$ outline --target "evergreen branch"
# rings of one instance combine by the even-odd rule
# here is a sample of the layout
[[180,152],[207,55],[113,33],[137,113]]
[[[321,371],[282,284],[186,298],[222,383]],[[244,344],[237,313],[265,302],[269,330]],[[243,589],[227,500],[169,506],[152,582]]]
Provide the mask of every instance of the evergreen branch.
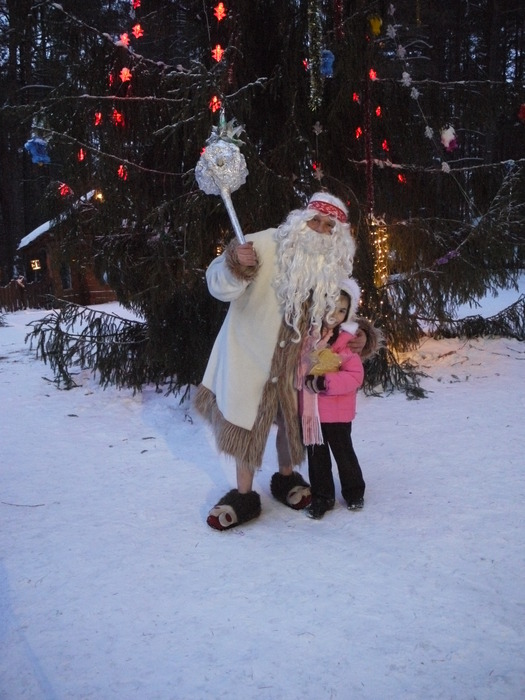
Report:
[[[389,160],[373,159],[374,165],[381,169],[386,168],[390,168],[401,171],[419,173],[426,173],[436,175],[448,175],[451,173],[445,173],[441,167],[431,166],[421,166],[413,164],[399,163],[394,163]],[[476,170],[485,170],[503,166],[508,167],[525,165],[525,158],[513,160],[494,161],[490,163],[460,167],[455,167],[451,169],[454,173],[463,172],[468,172]],[[367,163],[363,158],[358,160],[348,158],[347,162],[353,164],[351,165],[366,167]]]
[[365,380],[362,388],[367,396],[381,396],[378,387],[386,394],[390,394],[397,390],[404,392],[409,400],[426,398],[426,391],[420,387],[420,377],[427,376],[408,361],[401,363],[397,361],[394,355],[388,348],[383,347],[373,357],[365,361]]
[[525,340],[525,297],[523,293],[516,302],[500,312],[488,318],[484,318],[480,315],[472,315],[460,320],[451,320],[439,325],[431,335],[438,339],[442,338],[461,337],[469,338],[493,336],[514,338],[521,341]]
[[112,384],[119,388],[124,387],[131,388],[135,391],[151,380],[151,371],[144,359],[144,351],[148,338],[145,322],[127,320],[115,315],[69,303],[61,306],[42,319],[28,324],[34,328],[24,339],[30,342],[30,349],[36,346],[36,357],[49,364],[55,375],[55,383],[67,389],[77,386],[72,375],[72,368],[77,367],[99,372],[99,383],[104,387]]
[[[117,47],[116,43],[112,36],[99,30],[78,17],[65,10],[62,5],[51,0],[44,0],[43,5],[47,5],[60,12],[74,25],[82,28],[93,35],[97,37],[102,41],[106,42],[113,47]],[[120,46],[120,48],[125,49],[131,58],[135,59],[139,62],[144,62],[150,64],[158,69],[159,63],[151,59],[147,59],[142,55],[137,53],[129,47]],[[165,64],[161,64],[166,68],[169,67]]]
[[[488,80],[470,80],[441,81],[430,79],[411,79],[411,85],[435,85],[441,88],[450,89],[458,87],[456,86],[469,87],[477,85],[484,87],[488,85],[493,86],[508,87],[508,81],[502,80],[501,81],[486,79]],[[377,77],[375,82],[380,83],[398,84],[404,82],[398,79]]]
[[156,174],[164,176],[183,178],[186,174],[160,170],[145,167],[136,162],[101,150],[66,134],[62,132],[57,132],[51,129],[40,128],[41,132],[49,136],[53,136],[66,141],[84,149],[89,152],[95,154],[99,157],[102,157],[120,164],[126,165],[139,171],[151,174]]

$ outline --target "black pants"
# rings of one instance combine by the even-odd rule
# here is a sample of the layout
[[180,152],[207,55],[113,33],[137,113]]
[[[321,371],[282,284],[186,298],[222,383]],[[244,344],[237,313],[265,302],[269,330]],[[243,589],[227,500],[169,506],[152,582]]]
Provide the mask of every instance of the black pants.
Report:
[[323,423],[321,427],[324,441],[323,445],[312,445],[307,448],[308,458],[309,476],[313,498],[317,497],[335,501],[335,489],[332,471],[331,450],[338,469],[341,486],[342,496],[346,501],[350,502],[363,497],[365,490],[365,484],[360,466],[353,447],[351,436],[352,423]]

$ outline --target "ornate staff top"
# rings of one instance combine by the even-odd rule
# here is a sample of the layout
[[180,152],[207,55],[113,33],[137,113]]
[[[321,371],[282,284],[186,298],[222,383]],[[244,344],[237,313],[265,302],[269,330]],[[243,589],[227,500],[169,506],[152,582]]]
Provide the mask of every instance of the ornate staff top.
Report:
[[243,130],[243,126],[235,125],[235,120],[226,123],[223,115],[221,115],[218,127],[213,127],[212,132],[206,143],[206,147],[195,168],[195,176],[200,189],[206,194],[221,195],[229,215],[235,234],[242,245],[245,240],[231,199],[231,193],[237,190],[245,183],[248,172],[244,156],[241,153],[239,147],[243,143],[237,137]]

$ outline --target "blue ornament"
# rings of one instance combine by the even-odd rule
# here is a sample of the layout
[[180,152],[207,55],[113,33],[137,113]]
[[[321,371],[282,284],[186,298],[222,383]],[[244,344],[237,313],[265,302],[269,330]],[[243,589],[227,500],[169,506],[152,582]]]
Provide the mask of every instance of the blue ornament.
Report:
[[50,157],[47,152],[47,142],[41,138],[33,137],[24,144],[24,148],[29,152],[33,163],[41,165],[50,163],[51,161]]
[[330,50],[324,49],[321,53],[321,63],[320,70],[321,74],[325,77],[331,78],[333,75],[333,65],[335,58],[334,54]]

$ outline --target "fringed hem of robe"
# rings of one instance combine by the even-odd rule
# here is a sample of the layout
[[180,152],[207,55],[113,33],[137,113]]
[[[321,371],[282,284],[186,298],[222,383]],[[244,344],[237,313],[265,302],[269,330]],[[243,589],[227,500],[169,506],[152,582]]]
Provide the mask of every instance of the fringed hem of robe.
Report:
[[198,388],[195,399],[196,410],[211,424],[219,451],[235,458],[238,462],[253,473],[261,466],[270,430],[280,405],[284,420],[292,464],[289,466],[299,466],[305,459],[305,450],[301,436],[297,404],[297,393],[294,387],[295,371],[300,351],[300,344],[291,342],[293,331],[283,324],[273,356],[269,378],[264,387],[253,428],[249,430],[235,425],[226,420],[217,405],[214,393],[209,389],[201,384]]

